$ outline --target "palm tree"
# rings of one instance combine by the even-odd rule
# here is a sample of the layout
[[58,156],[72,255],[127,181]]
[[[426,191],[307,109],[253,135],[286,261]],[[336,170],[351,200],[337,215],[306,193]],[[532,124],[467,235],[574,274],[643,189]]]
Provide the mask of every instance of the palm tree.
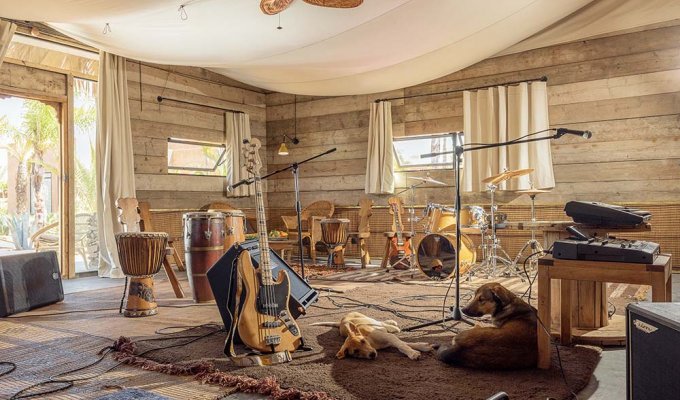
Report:
[[27,165],[32,156],[32,147],[30,143],[23,138],[23,133],[11,125],[4,115],[0,119],[0,138],[3,138],[6,144],[2,146],[7,150],[9,154],[17,160],[17,170],[15,186],[16,200],[16,214],[24,214],[28,212],[28,193],[27,189],[28,185],[27,170]]
[[43,227],[46,218],[42,191],[42,187],[45,171],[48,170],[54,174],[58,174],[58,168],[45,162],[45,156],[47,152],[54,149],[58,146],[60,138],[60,125],[56,114],[56,110],[51,106],[42,102],[34,100],[24,100],[24,111],[22,126],[24,140],[31,145],[33,153],[30,166],[30,176],[34,191],[35,223],[37,227]]

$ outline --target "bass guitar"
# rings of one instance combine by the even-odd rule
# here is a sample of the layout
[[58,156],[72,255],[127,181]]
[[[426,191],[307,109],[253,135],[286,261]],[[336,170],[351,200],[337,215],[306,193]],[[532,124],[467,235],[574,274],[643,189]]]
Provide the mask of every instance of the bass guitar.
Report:
[[403,200],[399,197],[391,197],[387,200],[390,207],[390,212],[394,217],[395,233],[394,237],[390,238],[390,248],[388,254],[389,262],[392,267],[396,269],[410,269],[411,267],[412,250],[411,245],[411,233],[403,233],[403,226],[401,216],[403,209]]
[[257,204],[257,222],[260,253],[260,260],[258,269],[253,266],[251,257],[248,251],[244,251],[238,256],[237,271],[240,282],[240,286],[245,293],[239,311],[237,325],[238,333],[243,343],[250,348],[264,353],[293,352],[303,345],[303,341],[300,330],[289,309],[290,289],[290,281],[287,272],[283,270],[279,271],[278,276],[274,280],[269,254],[269,245],[260,172],[262,164],[259,155],[260,143],[258,139],[244,140],[243,154],[246,161],[245,167],[253,175]]

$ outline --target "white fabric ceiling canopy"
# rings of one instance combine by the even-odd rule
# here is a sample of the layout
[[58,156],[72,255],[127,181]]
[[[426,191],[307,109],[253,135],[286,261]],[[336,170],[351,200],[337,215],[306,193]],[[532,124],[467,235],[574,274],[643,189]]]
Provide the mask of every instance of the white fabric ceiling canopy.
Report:
[[[315,95],[337,95],[381,92],[405,87],[441,77],[498,53],[542,30],[589,4],[593,0],[367,0],[357,9],[338,9],[318,7],[297,0],[280,15],[282,29],[278,31],[279,16],[267,16],[262,13],[256,0],[147,0],[125,1],[97,0],[36,0],[30,1],[0,0],[0,15],[6,18],[48,22],[53,27],[83,42],[105,51],[144,61],[168,64],[202,66],[249,84],[274,91]],[[178,9],[184,3],[188,20],[181,20]],[[111,32],[102,33],[106,22]]]

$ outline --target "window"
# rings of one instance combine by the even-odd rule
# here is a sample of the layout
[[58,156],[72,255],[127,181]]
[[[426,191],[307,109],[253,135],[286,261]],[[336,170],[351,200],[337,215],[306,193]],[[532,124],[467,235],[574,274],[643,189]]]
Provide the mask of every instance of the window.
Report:
[[[453,137],[455,136],[448,133],[440,134],[417,136],[403,137],[395,138],[393,142],[394,152],[398,170],[405,171],[412,170],[435,169],[452,169],[454,155],[451,153],[429,158],[421,158],[422,154],[450,151],[453,151]],[[463,145],[463,133],[459,132],[455,137],[458,145]]]
[[225,145],[216,143],[170,138],[168,140],[168,173],[175,174],[209,175],[216,176],[226,176],[227,171],[226,158],[226,150]]

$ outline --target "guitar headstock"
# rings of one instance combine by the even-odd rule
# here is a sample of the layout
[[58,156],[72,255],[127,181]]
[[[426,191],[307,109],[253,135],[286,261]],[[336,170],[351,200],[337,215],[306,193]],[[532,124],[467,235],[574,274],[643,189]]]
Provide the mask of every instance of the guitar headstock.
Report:
[[390,214],[394,215],[395,214],[400,214],[402,210],[403,206],[404,203],[402,198],[395,196],[388,198],[388,204],[390,207]]
[[259,150],[261,146],[261,142],[256,138],[252,138],[254,139],[244,140],[242,147],[242,153],[245,161],[244,165],[248,172],[249,172],[255,176],[259,176],[259,172],[262,167],[262,163],[261,159],[259,155]]

